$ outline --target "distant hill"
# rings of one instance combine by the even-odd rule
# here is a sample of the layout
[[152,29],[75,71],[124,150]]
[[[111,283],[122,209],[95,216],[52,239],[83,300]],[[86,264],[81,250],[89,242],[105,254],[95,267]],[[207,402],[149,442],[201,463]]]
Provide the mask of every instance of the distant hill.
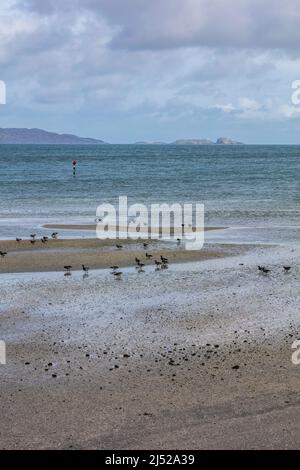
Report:
[[13,128],[0,128],[0,144],[56,144],[60,145],[64,144],[75,145],[96,145],[105,144],[105,142],[101,140],[91,138],[87,138],[79,137],[75,135],[67,134],[59,134],[39,129]]

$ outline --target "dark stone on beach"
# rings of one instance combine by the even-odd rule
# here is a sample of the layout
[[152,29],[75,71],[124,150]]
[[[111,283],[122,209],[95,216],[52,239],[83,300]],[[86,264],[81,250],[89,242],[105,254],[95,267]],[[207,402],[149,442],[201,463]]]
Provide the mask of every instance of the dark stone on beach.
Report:
[[30,362],[25,362],[25,365],[30,365]]
[[232,367],[233,370],[237,370],[241,367],[238,365],[236,365]]
[[58,376],[56,374],[52,374],[52,377],[55,378]]
[[131,355],[124,353],[126,354],[123,354],[124,359],[125,358],[129,358],[130,356]]

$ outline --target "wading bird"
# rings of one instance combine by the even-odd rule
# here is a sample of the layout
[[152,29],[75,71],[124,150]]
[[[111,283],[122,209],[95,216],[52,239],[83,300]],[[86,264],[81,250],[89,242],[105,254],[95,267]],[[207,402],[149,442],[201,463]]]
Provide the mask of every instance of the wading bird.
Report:
[[114,265],[116,266],[111,266],[110,269],[114,270],[112,271],[117,271],[119,268],[119,266]]
[[85,274],[88,274],[89,273],[89,269],[91,268],[88,267],[83,264],[82,263],[82,268]]
[[265,268],[264,266],[258,266],[258,270],[261,272],[263,272]]
[[262,272],[263,272],[263,274],[267,275],[268,274],[272,271],[271,270],[266,268],[264,268]]
[[64,268],[66,271],[64,274],[64,276],[71,276],[71,272],[72,266],[68,265],[64,266]]
[[121,279],[121,277],[123,273],[121,272],[114,272],[113,275],[114,275],[116,279]]

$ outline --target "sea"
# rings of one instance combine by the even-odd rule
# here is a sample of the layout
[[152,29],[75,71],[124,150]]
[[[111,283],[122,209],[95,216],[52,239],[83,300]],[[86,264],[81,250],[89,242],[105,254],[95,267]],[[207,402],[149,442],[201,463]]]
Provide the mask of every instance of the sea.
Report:
[[[94,222],[98,204],[107,203],[117,205],[119,196],[128,196],[128,204],[141,203],[149,206],[154,203],[202,203],[205,208],[205,226],[210,227],[223,227],[224,230],[206,232],[207,243],[233,243],[300,244],[300,146],[246,145],[229,146],[205,145],[201,146],[141,145],[60,146],[52,145],[0,145],[0,239],[27,237],[33,232],[46,235],[50,232],[44,228],[44,224],[88,224]],[[92,236],[86,231],[63,231],[59,233],[64,237]],[[72,160],[77,160],[76,177],[72,172]]]

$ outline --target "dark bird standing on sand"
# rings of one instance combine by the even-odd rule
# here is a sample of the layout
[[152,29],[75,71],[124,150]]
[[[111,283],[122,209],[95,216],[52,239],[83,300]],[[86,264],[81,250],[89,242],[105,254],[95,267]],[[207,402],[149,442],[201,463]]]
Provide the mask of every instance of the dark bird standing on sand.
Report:
[[116,244],[116,248],[120,250],[124,247],[123,246],[118,244]]
[[146,253],[146,257],[147,259],[151,259],[153,256],[153,255]]
[[283,266],[284,272],[286,272],[286,273],[290,271],[291,267],[292,266]]
[[148,243],[143,243],[143,247],[146,249],[148,247]]
[[118,271],[119,272],[114,272],[113,275],[114,275],[116,279],[121,279],[121,277],[123,273]]
[[271,271],[272,270],[268,269],[264,266],[258,266],[258,270],[264,274],[266,275],[270,273]]
[[32,234],[29,236],[33,239],[35,239],[36,235],[37,234]]
[[113,266],[110,267],[110,269],[114,270],[112,271],[117,271],[119,268],[119,266],[115,265]]
[[89,269],[91,268],[88,267],[83,264],[82,263],[82,268],[85,274],[88,274],[89,273]]
[[72,266],[68,265],[66,266],[64,266],[64,268],[66,271],[64,274],[64,276],[71,276],[71,272]]
[[168,263],[168,259],[162,256],[160,256],[162,263],[167,264]]
[[58,232],[53,232],[51,235],[52,239],[57,239],[58,235]]
[[154,261],[156,266],[159,267],[162,265],[162,262],[155,260]]
[[268,274],[272,271],[271,270],[266,268],[264,268],[262,272],[263,272],[263,274],[267,275]]
[[16,238],[16,242],[21,242],[23,240],[20,238]]
[[7,252],[4,252],[0,251],[0,255],[3,259],[7,254]]

